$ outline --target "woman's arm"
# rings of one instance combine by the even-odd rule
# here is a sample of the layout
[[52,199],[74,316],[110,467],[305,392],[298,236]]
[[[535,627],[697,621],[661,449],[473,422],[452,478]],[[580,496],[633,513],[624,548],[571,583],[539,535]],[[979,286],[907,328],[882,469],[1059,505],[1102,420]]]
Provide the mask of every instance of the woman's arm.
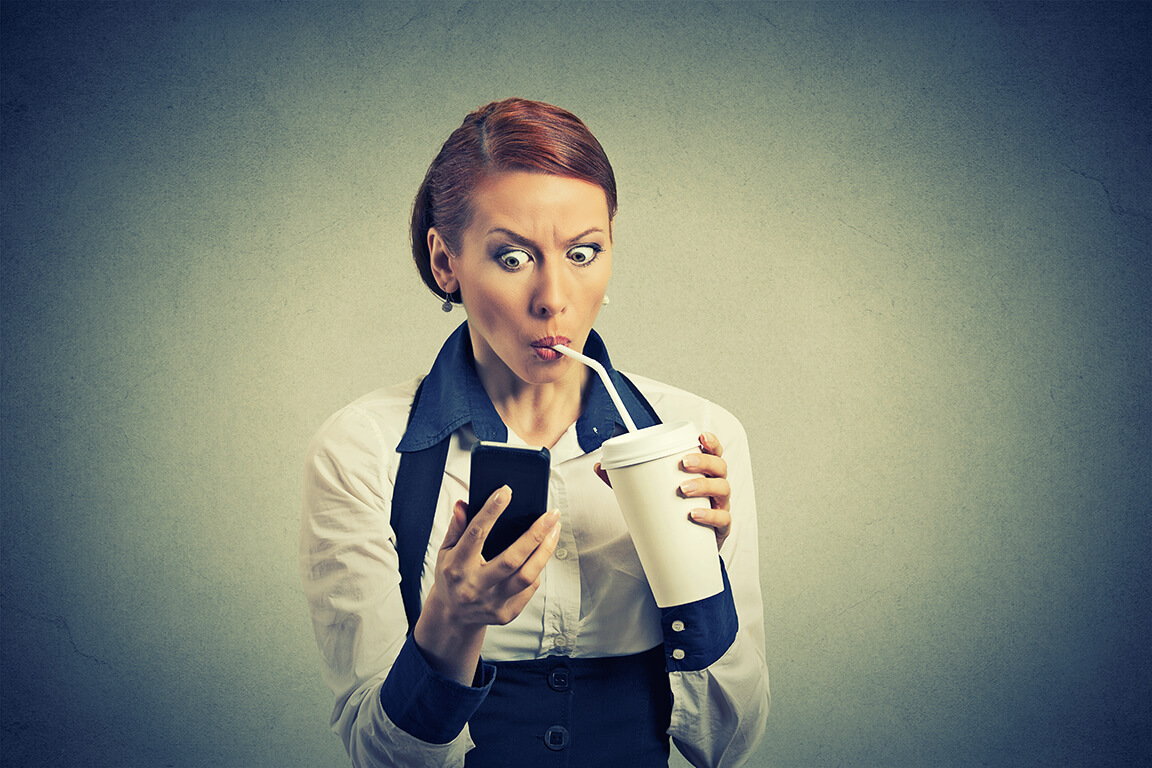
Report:
[[725,766],[742,764],[757,745],[765,730],[769,699],[758,560],[758,526],[747,439],[742,426],[728,413],[714,406],[710,428],[713,435],[705,435],[697,465],[684,468],[702,475],[684,494],[711,500],[694,519],[715,529],[726,574],[725,592],[696,604],[663,610],[665,642],[674,704],[669,732],[681,752],[696,766]]
[[398,558],[390,522],[396,444],[400,437],[391,421],[403,426],[406,402],[401,401],[390,409],[374,402],[364,408],[350,406],[335,415],[321,428],[309,448],[305,468],[300,545],[301,576],[322,661],[322,676],[336,699],[331,721],[332,729],[340,736],[354,765],[363,767],[436,765],[461,766],[472,743],[465,724],[486,693],[486,686],[463,686],[435,671],[410,638],[400,590]]
[[[394,684],[403,678],[409,686],[435,677],[415,646],[406,642],[407,626],[399,585],[398,557],[389,520],[392,497],[391,466],[399,437],[377,413],[351,406],[334,415],[321,429],[309,447],[305,467],[300,544],[301,577],[322,662],[322,676],[336,698],[331,723],[356,766],[463,765],[464,753],[473,745],[465,728],[458,728],[440,743],[432,743],[403,729],[383,709],[381,692],[390,676]],[[470,707],[473,690],[431,685],[446,697],[457,693],[455,707]]]
[[306,464],[300,550],[301,574],[323,663],[324,679],[337,698],[332,723],[356,766],[459,765],[472,745],[465,724],[487,693],[493,670],[480,664],[479,656],[486,624],[508,622],[519,613],[539,584],[539,573],[555,547],[559,516],[546,514],[500,558],[486,564],[479,553],[487,533],[509,499],[493,497],[469,525],[462,502],[457,504],[438,555],[436,578],[412,637],[406,638],[407,624],[399,588],[398,559],[390,519],[393,486],[391,464],[399,437],[378,414],[352,406],[337,414],[322,428],[310,447]]
[[560,533],[559,514],[555,511],[543,514],[525,534],[491,562],[484,562],[481,552],[487,534],[510,501],[511,489],[506,486],[496,490],[470,523],[466,517],[467,505],[461,500],[455,504],[451,523],[438,555],[435,582],[425,602],[414,632],[414,639],[434,667],[446,676],[468,686],[479,673],[478,663],[487,625],[506,625],[520,614],[540,585],[540,574],[555,548]]
[[[680,491],[684,496],[701,499],[701,508],[692,512],[693,521],[714,529],[724,572],[724,592],[692,604],[661,609],[666,658],[674,702],[670,733],[682,753],[697,767],[740,765],[762,738],[770,703],[759,576],[757,514],[746,435],[738,421],[724,410],[712,405],[715,430],[726,436],[724,441],[709,431],[700,436],[702,452],[685,458],[681,464],[684,470],[699,475],[682,483]],[[607,473],[597,464],[594,471],[611,486]]]

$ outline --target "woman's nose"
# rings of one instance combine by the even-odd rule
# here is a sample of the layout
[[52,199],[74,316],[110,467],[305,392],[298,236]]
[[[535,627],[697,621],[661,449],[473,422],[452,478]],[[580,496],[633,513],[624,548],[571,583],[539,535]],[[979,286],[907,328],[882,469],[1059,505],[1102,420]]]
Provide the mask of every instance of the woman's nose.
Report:
[[543,317],[548,317],[562,313],[567,305],[567,292],[563,276],[559,271],[546,268],[540,272],[540,282],[533,299],[533,313]]

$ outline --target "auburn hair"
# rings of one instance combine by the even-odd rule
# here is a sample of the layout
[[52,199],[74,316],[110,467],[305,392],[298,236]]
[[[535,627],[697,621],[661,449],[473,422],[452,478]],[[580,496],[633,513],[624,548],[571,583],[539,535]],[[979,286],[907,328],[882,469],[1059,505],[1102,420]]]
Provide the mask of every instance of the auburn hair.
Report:
[[471,201],[476,188],[490,175],[510,171],[528,171],[573,178],[599,186],[605,193],[610,222],[617,212],[617,192],[613,170],[601,145],[580,119],[566,110],[542,102],[511,98],[488,104],[467,115],[461,125],[448,138],[431,164],[417,193],[411,218],[411,241],[413,257],[421,278],[436,296],[460,302],[458,291],[446,297],[434,279],[427,239],[428,229],[435,227],[452,253],[458,253],[461,236],[470,224],[472,215]]

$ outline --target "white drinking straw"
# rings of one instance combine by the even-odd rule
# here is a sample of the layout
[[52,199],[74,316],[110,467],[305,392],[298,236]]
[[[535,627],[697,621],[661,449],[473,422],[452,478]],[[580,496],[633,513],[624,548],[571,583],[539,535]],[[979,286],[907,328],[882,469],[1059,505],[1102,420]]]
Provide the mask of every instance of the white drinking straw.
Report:
[[619,413],[623,419],[627,428],[631,432],[636,432],[637,428],[625,407],[605,368],[599,362],[560,344],[555,344],[551,348],[564,355],[570,357],[582,363],[597,372]]

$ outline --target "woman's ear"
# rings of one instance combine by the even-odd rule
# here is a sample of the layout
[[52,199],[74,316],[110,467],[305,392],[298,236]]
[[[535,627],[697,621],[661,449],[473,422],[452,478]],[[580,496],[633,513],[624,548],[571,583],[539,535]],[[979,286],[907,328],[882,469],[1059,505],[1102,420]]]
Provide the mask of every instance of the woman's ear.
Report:
[[427,235],[427,245],[430,256],[430,264],[433,275],[441,289],[450,295],[459,289],[459,282],[453,269],[452,256],[445,241],[436,228],[429,228]]

